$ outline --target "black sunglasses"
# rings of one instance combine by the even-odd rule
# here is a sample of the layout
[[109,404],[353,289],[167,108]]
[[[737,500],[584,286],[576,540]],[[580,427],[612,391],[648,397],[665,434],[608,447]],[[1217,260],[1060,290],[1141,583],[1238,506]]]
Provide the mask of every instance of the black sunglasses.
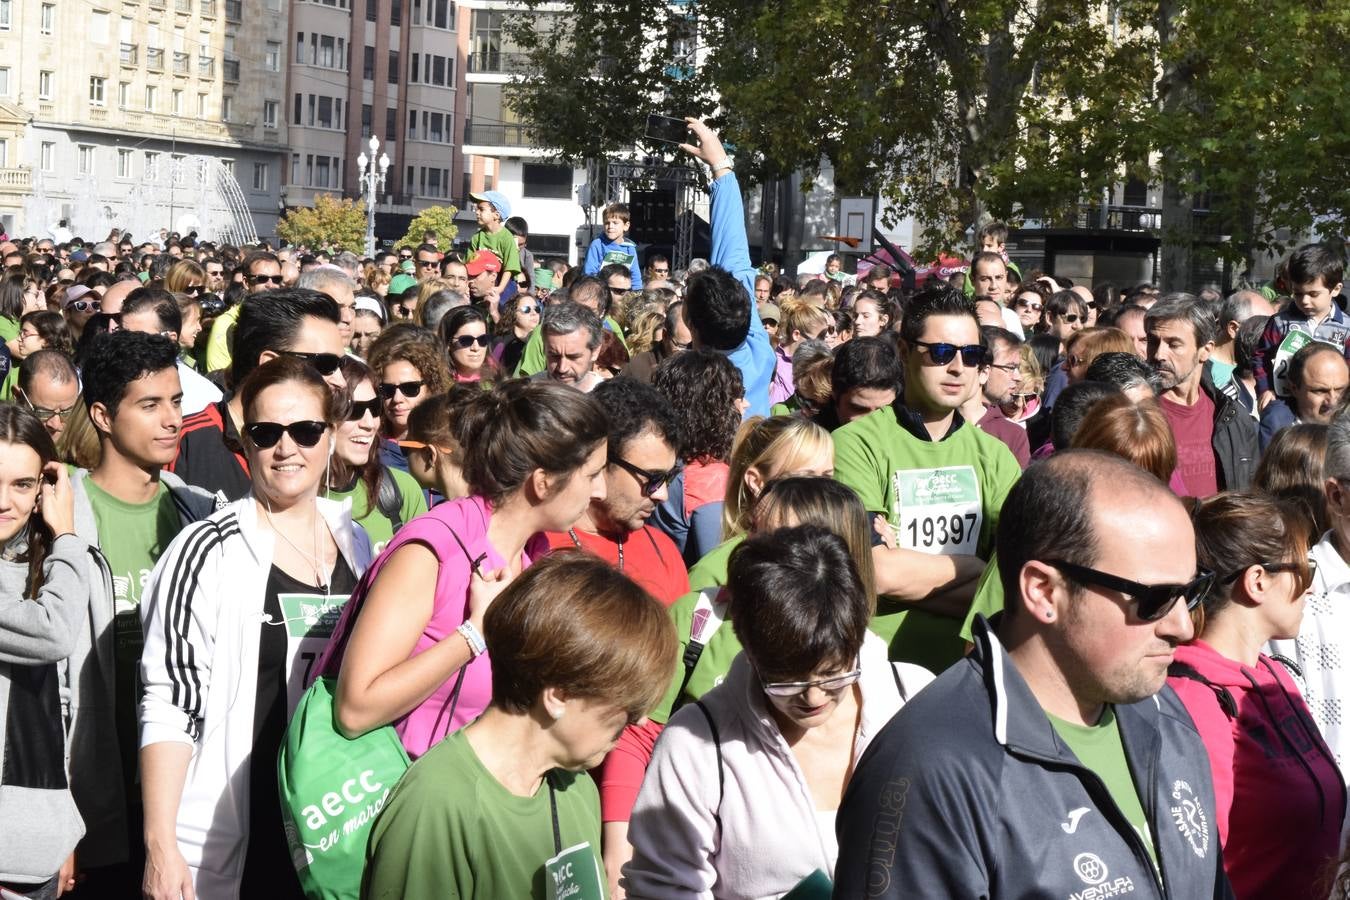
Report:
[[313,353],[294,351],[281,351],[283,355],[305,360],[323,376],[328,376],[337,371],[341,364],[343,358],[337,354],[329,353]]
[[638,480],[642,494],[647,497],[651,497],[680,474],[681,468],[678,464],[674,468],[663,471],[653,471],[640,468],[617,456],[609,456],[608,463],[618,466],[634,476]]
[[1104,588],[1122,593],[1135,605],[1139,618],[1145,621],[1155,621],[1167,615],[1178,600],[1185,600],[1187,610],[1191,610],[1202,603],[1211,589],[1216,579],[1215,573],[1202,569],[1189,583],[1147,585],[1094,569],[1059,560],[1043,560],[1047,564],[1059,570],[1070,579],[1082,585]]
[[259,422],[249,423],[244,426],[243,432],[258,449],[267,449],[276,445],[284,434],[289,434],[297,445],[304,448],[312,448],[318,443],[328,428],[327,424],[321,421],[301,420],[285,425],[273,422]]
[[1308,582],[1313,582],[1317,569],[1317,562],[1310,558],[1304,562],[1254,563],[1234,570],[1223,577],[1218,583],[1226,585],[1233,583],[1250,568],[1254,566],[1259,566],[1269,573],[1276,573],[1288,571],[1301,575],[1306,571]]
[[828,336],[837,334],[837,327],[834,325],[828,325],[812,338],[814,340],[822,340]]
[[195,297],[199,296],[204,291],[204,287],[201,285],[191,285],[182,289],[182,293]]
[[378,420],[381,410],[381,400],[377,397],[366,401],[351,401],[346,418],[349,421],[360,421],[368,413]]
[[396,393],[400,393],[406,398],[411,399],[417,397],[423,389],[424,382],[419,380],[399,383],[381,383],[378,387],[379,394],[387,400],[392,400]]
[[976,344],[968,345],[959,345],[943,342],[926,342],[917,340],[912,343],[918,347],[925,348],[934,364],[939,365],[947,365],[960,353],[964,365],[970,367],[978,366],[984,364],[987,356],[986,349],[983,345]]
[[260,275],[251,275],[247,277],[251,284],[256,285],[269,282],[280,286],[283,282],[283,276],[279,274],[277,275]]
[[452,340],[458,348],[467,349],[475,345],[486,348],[489,344],[491,339],[487,334],[474,336],[470,335],[463,335],[457,336]]

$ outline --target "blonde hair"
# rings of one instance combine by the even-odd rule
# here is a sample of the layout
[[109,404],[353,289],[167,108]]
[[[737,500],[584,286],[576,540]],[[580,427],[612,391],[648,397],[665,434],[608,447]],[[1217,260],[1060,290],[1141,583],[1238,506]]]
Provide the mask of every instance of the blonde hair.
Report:
[[808,419],[783,416],[768,417],[752,417],[742,424],[734,440],[730,456],[727,489],[723,509],[722,540],[748,533],[756,498],[746,480],[747,473],[752,469],[756,470],[764,483],[791,472],[815,459],[827,450],[833,451],[832,439],[827,431]]
[[784,301],[781,294],[778,303],[781,314],[779,331],[780,343],[792,344],[794,332],[800,332],[804,340],[813,337],[816,330],[811,327],[814,323],[822,328],[834,323],[834,318],[826,309],[805,299],[793,298]]

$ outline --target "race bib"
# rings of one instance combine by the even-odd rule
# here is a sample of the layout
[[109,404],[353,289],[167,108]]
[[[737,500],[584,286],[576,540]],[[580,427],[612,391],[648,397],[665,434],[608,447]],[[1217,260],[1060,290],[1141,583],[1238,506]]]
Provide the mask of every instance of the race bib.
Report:
[[547,900],[604,900],[601,875],[596,856],[588,842],[584,842],[561,852],[546,862]]
[[298,593],[283,593],[278,595],[287,635],[287,685],[288,713],[293,712],[307,685],[311,683],[315,674],[313,668],[326,647],[342,611],[350,595],[332,595],[326,597],[320,594]]
[[1288,370],[1293,356],[1301,349],[1315,339],[1311,335],[1299,330],[1291,330],[1285,336],[1278,347],[1274,360],[1273,374],[1274,378],[1274,390],[1277,396],[1284,398],[1291,396],[1292,387],[1289,383]]
[[982,508],[980,486],[973,466],[953,466],[934,469],[896,470],[892,483],[893,496],[892,521],[898,546],[925,553],[945,555],[975,555],[982,526]]

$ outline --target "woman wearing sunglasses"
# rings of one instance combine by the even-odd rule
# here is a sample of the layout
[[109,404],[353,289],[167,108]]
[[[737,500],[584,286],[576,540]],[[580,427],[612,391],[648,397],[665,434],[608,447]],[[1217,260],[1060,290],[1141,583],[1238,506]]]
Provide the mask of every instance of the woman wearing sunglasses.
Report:
[[310,668],[327,641],[323,626],[335,618],[371,559],[366,533],[353,525],[347,506],[319,496],[334,446],[337,401],[320,375],[304,360],[284,355],[257,367],[240,387],[245,419],[241,434],[252,482],[251,494],[180,532],[152,571],[141,610],[147,639],[141,667],[145,693],[141,708],[141,770],[147,854],[145,896],[165,900],[195,891],[197,897],[301,897],[285,841],[275,765],[288,720],[301,694]]
[[180,293],[199,296],[206,290],[205,286],[208,280],[208,276],[204,267],[194,260],[185,258],[178,260],[170,265],[164,276],[164,288],[173,293]]
[[376,388],[383,405],[383,442],[381,446],[381,462],[406,472],[408,468],[406,455],[396,442],[406,439],[408,417],[412,410],[428,397],[445,392],[453,382],[443,351],[435,336],[424,329],[406,325],[401,327],[386,329],[371,347],[370,367],[376,378]]
[[496,380],[498,373],[495,362],[489,354],[488,348],[492,340],[488,334],[490,323],[487,315],[476,306],[461,306],[450,310],[439,323],[438,332],[447,350],[456,383],[473,383]]
[[496,337],[491,353],[501,370],[508,373],[515,371],[531,334],[540,323],[543,309],[542,300],[524,294],[517,294],[505,307],[497,324]]
[[327,477],[325,497],[349,504],[353,520],[365,530],[377,555],[401,526],[427,510],[426,499],[420,486],[411,474],[383,465],[379,459],[378,449],[381,406],[370,369],[354,357],[344,357],[340,365],[346,386],[336,391],[340,416],[334,432],[334,449]]
[[1215,811],[1226,871],[1237,897],[1325,897],[1325,869],[1339,857],[1341,826],[1346,809],[1344,784],[1337,766],[1285,664],[1262,652],[1269,640],[1297,638],[1314,579],[1314,568],[1308,557],[1310,534],[1296,511],[1263,494],[1231,492],[1199,501],[1193,513],[1199,564],[1217,573],[1216,584],[1194,614],[1196,639],[1177,648],[1168,682],[1185,704],[1207,749],[1214,777]]
[[727,587],[726,617],[743,648],[723,682],[672,716],[655,748],[629,827],[634,856],[623,868],[623,885],[631,897],[708,896],[722,898],[780,897],[805,880],[817,892],[808,896],[827,896],[838,852],[834,820],[853,769],[872,738],[904,704],[933,679],[918,666],[889,662],[885,643],[867,630],[876,599],[867,589],[843,538],[823,527],[802,526],[752,536],[731,555]]
[[1017,292],[1012,307],[1017,314],[1026,336],[1042,330],[1042,314],[1048,294],[1038,283],[1023,285]]

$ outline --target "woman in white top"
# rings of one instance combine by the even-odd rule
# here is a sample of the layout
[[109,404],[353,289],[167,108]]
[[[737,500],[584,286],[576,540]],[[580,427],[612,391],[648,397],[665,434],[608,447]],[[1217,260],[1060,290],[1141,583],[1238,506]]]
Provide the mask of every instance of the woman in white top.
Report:
[[743,647],[724,682],[673,716],[656,745],[629,827],[634,856],[622,871],[628,898],[777,898],[809,877],[827,894],[837,855],[833,820],[858,757],[890,717],[933,677],[920,667],[888,662],[885,643],[867,631],[873,604],[842,537],[818,526],[800,526],[754,535],[732,553],[728,575],[728,617]]

